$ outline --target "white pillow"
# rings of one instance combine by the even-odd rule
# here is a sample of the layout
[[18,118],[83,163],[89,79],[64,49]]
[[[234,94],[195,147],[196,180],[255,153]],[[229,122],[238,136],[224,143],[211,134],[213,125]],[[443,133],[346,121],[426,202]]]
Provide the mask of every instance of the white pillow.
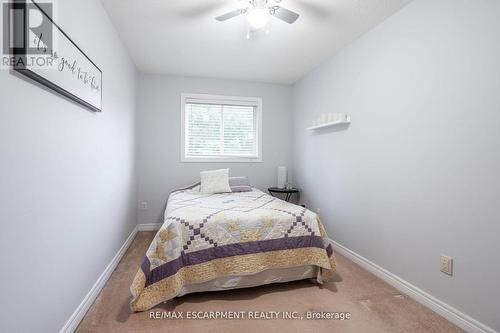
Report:
[[231,192],[231,189],[229,185],[229,169],[218,169],[220,170],[204,171],[200,172],[201,183],[200,188],[200,192],[208,194],[215,193],[224,193]]

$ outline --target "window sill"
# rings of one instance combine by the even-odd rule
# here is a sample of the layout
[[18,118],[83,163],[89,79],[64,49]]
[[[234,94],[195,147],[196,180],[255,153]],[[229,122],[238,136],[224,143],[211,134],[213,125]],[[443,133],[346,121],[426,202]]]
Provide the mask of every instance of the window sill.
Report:
[[184,157],[180,159],[182,163],[262,163],[262,158],[188,158]]

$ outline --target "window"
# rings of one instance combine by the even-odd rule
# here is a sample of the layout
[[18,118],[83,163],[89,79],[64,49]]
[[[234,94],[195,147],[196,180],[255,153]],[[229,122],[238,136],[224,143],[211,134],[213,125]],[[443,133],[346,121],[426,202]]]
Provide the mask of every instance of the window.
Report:
[[261,162],[261,114],[262,102],[260,98],[256,98],[191,94],[182,94],[182,137],[181,162],[215,162],[219,161],[230,162]]

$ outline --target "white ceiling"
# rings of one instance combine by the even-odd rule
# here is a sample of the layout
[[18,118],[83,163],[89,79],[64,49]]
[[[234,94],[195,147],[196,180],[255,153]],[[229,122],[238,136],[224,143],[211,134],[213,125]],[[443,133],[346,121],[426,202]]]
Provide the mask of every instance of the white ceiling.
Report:
[[292,26],[273,17],[269,35],[262,34],[246,40],[246,21],[243,15],[224,22],[218,22],[213,18],[238,7],[238,0],[102,0],[110,16],[139,71],[144,73],[165,74],[233,79],[287,84],[295,82],[341,48],[369,30],[412,0],[283,0],[281,5],[300,14],[300,18]]

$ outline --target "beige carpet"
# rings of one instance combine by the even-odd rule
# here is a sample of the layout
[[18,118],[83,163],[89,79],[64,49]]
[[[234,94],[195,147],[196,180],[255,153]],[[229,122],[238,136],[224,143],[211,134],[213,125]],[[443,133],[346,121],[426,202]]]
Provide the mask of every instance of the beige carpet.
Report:
[[335,282],[329,283],[322,287],[307,281],[302,281],[229,291],[193,294],[182,297],[156,307],[154,311],[294,311],[301,313],[309,311],[342,312],[350,312],[352,318],[346,321],[328,320],[247,320],[205,320],[173,319],[155,320],[149,318],[151,312],[131,313],[128,306],[130,299],[129,287],[147,249],[154,236],[155,232],[140,232],[80,325],[76,332],[239,332],[414,332],[464,332],[441,317],[409,298],[344,257],[337,255],[338,268]]

